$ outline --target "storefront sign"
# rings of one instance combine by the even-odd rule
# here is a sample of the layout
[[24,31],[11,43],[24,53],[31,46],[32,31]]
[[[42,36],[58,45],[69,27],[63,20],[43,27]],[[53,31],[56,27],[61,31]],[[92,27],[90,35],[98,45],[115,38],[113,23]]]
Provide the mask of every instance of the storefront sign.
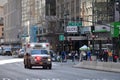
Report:
[[77,33],[78,31],[78,27],[76,26],[67,26],[67,32],[70,33]]

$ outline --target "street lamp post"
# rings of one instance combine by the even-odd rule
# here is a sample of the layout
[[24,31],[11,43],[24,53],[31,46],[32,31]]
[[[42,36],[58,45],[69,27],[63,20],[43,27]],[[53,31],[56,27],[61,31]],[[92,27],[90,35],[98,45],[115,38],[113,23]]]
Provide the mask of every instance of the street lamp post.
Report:
[[63,45],[65,51],[66,47],[68,47],[67,44],[68,46],[67,41],[67,35],[68,37],[67,30],[67,24],[68,20],[67,22],[69,14],[67,10],[65,10],[64,13],[64,34],[65,38],[63,42],[64,42]]
[[115,0],[115,7],[117,12],[118,10],[119,14],[119,20],[120,22],[120,0]]
[[116,9],[119,13],[120,16],[120,0],[117,0],[115,1]]
[[92,35],[92,49],[93,47],[92,52],[94,56],[95,54],[95,39],[99,37],[96,35]]
[[92,53],[94,56],[94,45],[95,39],[95,35],[92,35]]

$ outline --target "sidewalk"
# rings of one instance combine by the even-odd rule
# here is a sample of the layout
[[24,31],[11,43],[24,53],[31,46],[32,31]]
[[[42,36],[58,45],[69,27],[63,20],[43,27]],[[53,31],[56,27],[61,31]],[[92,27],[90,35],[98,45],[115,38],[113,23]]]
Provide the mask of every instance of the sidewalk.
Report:
[[117,63],[111,62],[105,62],[91,61],[84,61],[80,62],[72,67],[81,68],[89,69],[100,70],[105,71],[116,72],[120,72],[120,64],[118,61]]

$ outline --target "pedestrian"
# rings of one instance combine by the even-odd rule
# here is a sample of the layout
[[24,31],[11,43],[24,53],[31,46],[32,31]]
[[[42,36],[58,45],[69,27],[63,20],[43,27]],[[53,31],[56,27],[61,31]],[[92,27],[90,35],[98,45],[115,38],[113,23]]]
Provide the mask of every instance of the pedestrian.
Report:
[[56,55],[56,61],[60,62],[60,52],[58,51]]
[[75,59],[78,59],[78,51],[76,49],[75,54]]
[[87,60],[90,61],[91,61],[91,51],[87,51]]
[[102,51],[99,55],[99,60],[102,61],[103,61],[103,53]]
[[103,58],[106,63],[108,60],[108,50],[104,50]]
[[87,55],[86,54],[85,51],[81,51],[79,57],[80,55],[79,60],[79,61],[83,61],[83,57]]
[[64,51],[62,51],[61,54],[62,61],[66,61],[66,52]]
[[19,54],[19,50],[21,49],[17,49],[15,53],[16,53],[17,56]]
[[112,51],[108,51],[108,59],[111,63],[113,61],[112,56]]
[[74,62],[75,58],[75,51],[72,51],[71,55],[72,59],[72,62]]

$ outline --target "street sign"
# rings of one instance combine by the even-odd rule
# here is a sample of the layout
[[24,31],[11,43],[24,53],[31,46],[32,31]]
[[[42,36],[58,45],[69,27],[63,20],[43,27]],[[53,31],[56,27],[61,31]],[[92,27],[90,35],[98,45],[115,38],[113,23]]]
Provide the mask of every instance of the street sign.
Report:
[[118,37],[120,33],[120,22],[115,22],[111,24],[112,28],[111,26],[111,36],[114,37]]
[[64,35],[62,33],[60,36],[59,34],[59,39],[60,41],[64,41]]
[[68,26],[82,26],[82,22],[68,22]]

